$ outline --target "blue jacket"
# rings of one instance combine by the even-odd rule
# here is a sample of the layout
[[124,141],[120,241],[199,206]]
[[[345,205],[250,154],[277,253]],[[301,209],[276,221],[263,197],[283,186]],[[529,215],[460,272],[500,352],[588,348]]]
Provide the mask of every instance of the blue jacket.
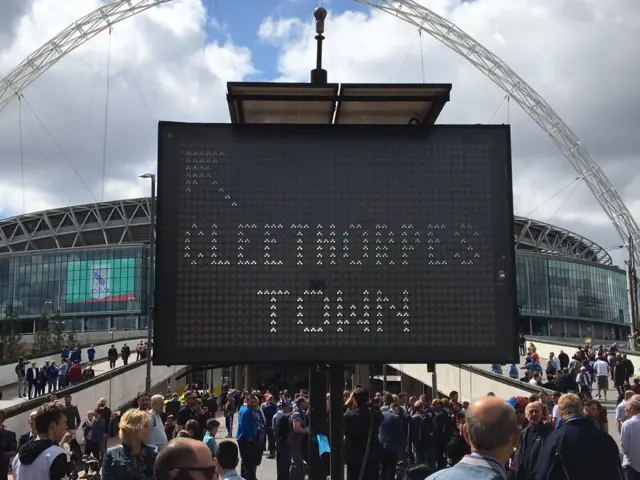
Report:
[[277,412],[277,405],[274,403],[268,403],[262,406],[262,411],[264,414],[266,427],[271,429],[272,425],[273,418]]
[[98,419],[94,419],[91,424],[92,430],[92,441],[98,442],[102,435],[106,433],[106,424],[105,419],[102,418]]
[[70,359],[72,363],[81,363],[81,352],[78,350],[79,351],[73,350],[70,355]]
[[380,425],[378,435],[380,443],[383,449],[395,451],[398,455],[398,459],[402,460],[405,455],[406,436],[402,418],[390,410],[382,411],[383,420]]
[[156,455],[154,450],[150,446],[142,445],[142,455],[140,461],[135,461],[131,454],[131,450],[129,446],[124,443],[118,446],[110,449],[105,453],[102,468],[102,480],[152,480],[153,476],[154,464]]
[[90,362],[93,362],[95,357],[95,348],[91,347],[87,350],[88,357]]
[[238,415],[238,425],[236,437],[236,441],[245,440],[257,440],[257,428],[253,411],[253,410],[244,405],[240,409]]

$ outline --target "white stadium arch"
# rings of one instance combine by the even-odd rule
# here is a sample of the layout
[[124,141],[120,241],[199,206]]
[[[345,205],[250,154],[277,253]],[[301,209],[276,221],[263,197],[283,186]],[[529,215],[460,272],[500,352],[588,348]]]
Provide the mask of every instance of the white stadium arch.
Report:
[[[612,184],[575,134],[540,95],[498,57],[451,22],[413,0],[353,0],[394,16],[414,26],[439,41],[464,58],[495,83],[527,113],[550,137],[587,185],[616,229],[625,244],[629,238],[640,239],[640,229],[626,206]],[[172,0],[112,0],[76,21],[28,56],[0,81],[0,111],[30,84],[66,55],[103,31],[124,20],[144,11]],[[640,249],[636,247],[634,251],[636,262],[640,262]]]

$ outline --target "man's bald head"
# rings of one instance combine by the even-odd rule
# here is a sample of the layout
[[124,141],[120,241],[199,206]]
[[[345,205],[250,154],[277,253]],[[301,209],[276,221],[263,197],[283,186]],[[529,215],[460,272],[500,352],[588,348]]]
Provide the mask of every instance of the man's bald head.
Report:
[[518,435],[517,416],[514,408],[503,400],[496,397],[484,397],[473,402],[467,411],[466,416],[465,429],[470,443],[475,450],[487,452],[491,452],[509,445],[513,443],[513,437]]
[[212,467],[214,464],[209,448],[202,442],[186,438],[177,438],[168,442],[162,449],[156,458],[154,470],[154,478],[157,480],[170,480],[172,476],[171,472],[175,470]]

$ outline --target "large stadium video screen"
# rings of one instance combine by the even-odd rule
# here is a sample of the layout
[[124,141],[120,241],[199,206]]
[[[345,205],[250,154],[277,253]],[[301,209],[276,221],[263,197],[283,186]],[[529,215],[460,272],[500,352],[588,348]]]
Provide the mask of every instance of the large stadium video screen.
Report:
[[516,307],[511,170],[510,134],[508,126],[350,126],[190,124],[161,122],[159,128],[156,306],[154,361],[158,364],[313,362],[475,363],[516,362]]

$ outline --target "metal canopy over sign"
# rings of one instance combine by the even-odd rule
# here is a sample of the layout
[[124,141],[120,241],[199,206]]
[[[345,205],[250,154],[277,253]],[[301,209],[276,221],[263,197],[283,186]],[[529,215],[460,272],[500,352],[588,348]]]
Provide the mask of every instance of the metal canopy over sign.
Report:
[[318,362],[443,362],[456,363],[511,362],[517,360],[515,272],[513,236],[510,135],[508,126],[436,126],[427,130],[413,126],[347,125],[250,125],[160,123],[159,130],[159,187],[158,198],[155,362],[161,364],[239,363],[293,361]]

